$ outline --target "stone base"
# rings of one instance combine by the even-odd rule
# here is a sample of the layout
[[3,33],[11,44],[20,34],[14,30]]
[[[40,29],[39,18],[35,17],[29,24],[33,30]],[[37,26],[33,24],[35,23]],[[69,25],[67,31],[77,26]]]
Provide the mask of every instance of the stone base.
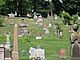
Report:
[[19,60],[18,53],[19,52],[12,52],[12,60]]

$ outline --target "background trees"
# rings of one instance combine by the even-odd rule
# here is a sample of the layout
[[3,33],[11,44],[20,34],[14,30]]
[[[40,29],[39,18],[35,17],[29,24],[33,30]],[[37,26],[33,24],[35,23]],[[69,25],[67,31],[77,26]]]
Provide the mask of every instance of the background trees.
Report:
[[53,0],[51,5],[49,1],[41,0],[0,0],[0,14],[6,15],[7,14],[13,12],[13,14],[16,10],[18,13],[19,14],[23,15],[27,13],[27,12],[31,12],[33,9],[35,12],[39,12],[43,14],[45,13],[46,14],[51,11],[52,8],[54,14],[55,11],[56,14],[60,14],[60,12],[64,10],[65,11],[69,13],[71,15],[73,15],[77,13],[80,15],[80,3],[79,5],[80,1],[78,0],[62,0],[63,3],[62,3],[58,0]]

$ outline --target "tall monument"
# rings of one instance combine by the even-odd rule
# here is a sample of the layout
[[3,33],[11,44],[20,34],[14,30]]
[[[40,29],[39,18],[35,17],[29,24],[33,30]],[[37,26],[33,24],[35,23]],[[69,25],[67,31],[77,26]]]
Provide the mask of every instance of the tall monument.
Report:
[[14,41],[12,54],[12,60],[19,60],[18,53],[18,30],[17,32],[18,28],[17,24],[15,24],[14,27]]
[[77,31],[79,27],[79,26],[76,22],[73,26],[73,30],[75,31],[71,34],[71,59],[69,60],[80,60],[80,36],[78,32]]

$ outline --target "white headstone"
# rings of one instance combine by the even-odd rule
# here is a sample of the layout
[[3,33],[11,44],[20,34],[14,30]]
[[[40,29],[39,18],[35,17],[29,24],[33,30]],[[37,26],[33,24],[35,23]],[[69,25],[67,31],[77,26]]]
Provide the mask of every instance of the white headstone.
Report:
[[36,58],[36,49],[32,47],[30,47],[29,54],[30,54],[29,58],[32,59],[32,58]]
[[14,14],[12,13],[10,14],[8,14],[10,18],[14,18]]
[[47,28],[45,31],[45,34],[49,34],[49,30]]
[[50,22],[48,27],[51,27],[52,26]]
[[80,17],[78,17],[78,20],[80,20]]
[[5,60],[5,58],[4,55],[5,57],[4,52],[4,47],[0,47],[0,60]]
[[41,60],[44,60],[45,58],[45,50],[43,49],[36,49],[36,55],[38,58],[39,56]]
[[55,13],[55,21],[57,19],[57,15]]
[[43,38],[40,36],[36,36],[36,40],[41,40]]
[[62,37],[63,36],[63,32],[61,30],[60,32],[60,36]]
[[6,36],[6,41],[7,39],[6,44],[9,48],[10,46],[11,48],[10,41],[10,35],[8,33]]
[[14,15],[17,16],[17,12],[16,10]]

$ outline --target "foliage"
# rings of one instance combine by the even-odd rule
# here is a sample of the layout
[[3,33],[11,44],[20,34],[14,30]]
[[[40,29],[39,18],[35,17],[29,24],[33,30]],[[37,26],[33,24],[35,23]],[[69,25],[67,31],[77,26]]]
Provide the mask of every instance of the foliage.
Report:
[[70,17],[69,13],[63,11],[62,15],[63,14],[64,21],[63,19],[64,24],[68,24],[66,23],[70,24],[71,16]]
[[78,20],[78,15],[74,15],[73,14],[72,19],[74,22],[75,24],[76,20]]
[[0,17],[0,27],[4,26],[3,25],[4,20]]
[[[80,1],[78,0],[63,0],[63,3],[62,3],[58,0],[52,0],[52,2],[51,2],[48,0],[49,1],[41,0],[0,0],[0,12],[1,14],[5,14],[13,12],[14,13],[16,11],[18,11],[18,14],[22,14],[20,15],[25,14],[26,16],[26,12],[31,12],[32,10],[32,9],[37,12],[41,11],[40,10],[51,10],[52,9],[54,13],[54,10],[56,14],[60,14],[60,12],[64,10],[65,11],[69,13],[71,15],[76,14],[78,12],[80,16]],[[45,11],[42,11],[43,12]]]

